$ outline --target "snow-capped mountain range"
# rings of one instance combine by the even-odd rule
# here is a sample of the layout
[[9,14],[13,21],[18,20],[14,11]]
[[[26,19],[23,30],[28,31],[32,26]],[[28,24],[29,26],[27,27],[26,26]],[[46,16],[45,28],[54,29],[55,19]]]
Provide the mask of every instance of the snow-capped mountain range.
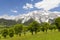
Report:
[[47,21],[52,20],[57,17],[60,17],[60,12],[53,12],[42,10],[34,10],[36,11],[32,11],[25,14],[21,14],[16,16],[10,16],[6,15],[0,16],[0,18],[3,18],[8,20],[12,20],[21,21],[21,23],[27,22],[27,21],[31,19],[31,18],[40,23],[41,22],[49,22]]
[[22,24],[23,23],[27,21],[32,18],[36,21],[40,23],[41,22],[48,22],[50,18],[52,20],[55,18],[60,16],[60,12],[55,12],[43,11],[39,10],[37,11],[33,11],[26,14],[23,14],[15,17],[15,20],[18,21],[19,19],[22,20]]

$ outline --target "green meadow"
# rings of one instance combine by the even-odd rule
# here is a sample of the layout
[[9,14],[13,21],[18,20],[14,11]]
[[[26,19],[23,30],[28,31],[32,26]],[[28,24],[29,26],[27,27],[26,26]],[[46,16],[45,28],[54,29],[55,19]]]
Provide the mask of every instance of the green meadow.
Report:
[[56,18],[54,23],[49,23],[45,22],[39,23],[36,21],[34,21],[28,25],[20,24],[16,24],[9,27],[5,26],[0,28],[0,40],[60,40],[60,17],[59,17],[57,18]]
[[1,38],[0,40],[60,40],[60,32],[56,31],[51,31],[53,32],[49,31],[47,33],[45,32],[39,32],[36,34],[32,35],[29,33],[27,33],[24,37],[23,33],[21,37],[20,36],[16,36],[16,34],[14,37],[10,38],[11,37]]

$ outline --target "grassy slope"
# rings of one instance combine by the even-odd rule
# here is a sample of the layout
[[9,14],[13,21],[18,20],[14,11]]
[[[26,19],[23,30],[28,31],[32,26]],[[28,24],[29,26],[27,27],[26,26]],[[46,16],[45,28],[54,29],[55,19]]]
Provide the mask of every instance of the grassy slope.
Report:
[[15,36],[13,38],[9,38],[9,37],[5,39],[3,38],[0,39],[1,40],[60,40],[60,32],[47,32],[49,33],[43,32],[45,33],[41,32],[35,35],[32,35],[28,33],[24,36],[22,35],[21,37]]

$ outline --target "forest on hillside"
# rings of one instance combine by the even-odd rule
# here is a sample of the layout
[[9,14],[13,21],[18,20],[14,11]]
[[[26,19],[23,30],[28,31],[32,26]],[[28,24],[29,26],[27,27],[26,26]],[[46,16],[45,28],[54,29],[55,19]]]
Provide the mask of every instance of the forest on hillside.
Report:
[[[22,32],[25,36],[26,34],[26,32],[30,32],[32,35],[36,34],[41,31],[44,32],[48,32],[48,30],[52,30],[50,31],[54,30],[54,31],[58,29],[59,32],[60,30],[60,17],[57,18],[56,19],[55,17],[54,22],[50,23],[49,22],[45,22],[39,23],[36,21],[35,20],[30,23],[27,25],[20,23],[19,23],[15,21],[10,20],[0,19],[0,26],[1,24],[0,29],[0,35],[5,38],[9,35],[9,37],[14,37],[14,35],[16,35],[21,36]],[[1,27],[2,26],[4,27]]]

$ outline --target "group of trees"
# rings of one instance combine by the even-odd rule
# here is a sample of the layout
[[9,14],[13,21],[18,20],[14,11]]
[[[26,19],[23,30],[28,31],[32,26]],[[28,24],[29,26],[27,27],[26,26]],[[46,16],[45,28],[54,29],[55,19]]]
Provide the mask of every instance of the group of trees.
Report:
[[60,32],[60,17],[57,18],[53,20],[56,22],[52,23],[46,23],[48,22],[39,23],[36,21],[34,21],[27,26],[26,26],[22,24],[16,24],[9,28],[6,28],[1,31],[2,36],[6,38],[9,34],[10,37],[13,37],[15,35],[21,36],[21,35],[23,32],[25,36],[26,32],[31,32],[32,36],[34,33],[37,34],[37,32],[44,31],[42,32],[47,32],[48,30],[52,30],[50,31],[58,29]]

